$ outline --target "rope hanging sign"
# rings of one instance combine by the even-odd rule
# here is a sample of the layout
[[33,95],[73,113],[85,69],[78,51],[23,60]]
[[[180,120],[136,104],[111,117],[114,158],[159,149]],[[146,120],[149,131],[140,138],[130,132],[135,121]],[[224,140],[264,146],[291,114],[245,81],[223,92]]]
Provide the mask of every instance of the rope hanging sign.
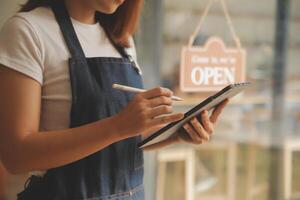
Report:
[[[190,37],[188,45],[183,48],[181,54],[180,79],[180,87],[183,92],[206,92],[217,91],[232,83],[245,81],[246,52],[242,47],[239,39],[237,36],[226,6],[225,0],[210,0],[206,6],[199,23],[195,31]],[[204,46],[192,46],[195,40],[211,7],[213,2],[217,2],[221,3],[227,23],[230,29],[231,36],[233,37],[236,47],[234,48],[227,48],[224,42],[221,38],[213,36],[207,40]]]

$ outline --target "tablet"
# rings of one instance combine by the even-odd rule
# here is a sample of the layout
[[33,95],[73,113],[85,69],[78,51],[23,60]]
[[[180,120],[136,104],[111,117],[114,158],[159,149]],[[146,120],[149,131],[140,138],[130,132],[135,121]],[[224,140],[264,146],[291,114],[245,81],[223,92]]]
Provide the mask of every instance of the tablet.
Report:
[[194,117],[198,115],[204,110],[209,110],[213,108],[219,104],[226,99],[228,99],[236,95],[241,92],[250,87],[250,83],[248,82],[242,82],[244,83],[239,83],[231,84],[227,86],[215,94],[209,97],[188,111],[184,114],[184,118],[178,121],[170,123],[164,127],[154,133],[150,136],[145,139],[140,143],[139,142],[138,147],[143,148],[148,146],[162,141],[167,139],[168,138],[173,134],[178,131],[180,127]]

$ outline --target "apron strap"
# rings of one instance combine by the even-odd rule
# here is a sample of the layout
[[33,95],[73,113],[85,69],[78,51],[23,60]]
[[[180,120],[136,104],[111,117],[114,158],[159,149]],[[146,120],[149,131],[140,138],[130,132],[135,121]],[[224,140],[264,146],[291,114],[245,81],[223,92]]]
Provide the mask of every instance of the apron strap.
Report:
[[63,0],[53,0],[51,4],[51,7],[54,13],[56,19],[59,25],[64,38],[72,57],[76,57],[85,58],[85,55],[76,33],[72,23],[67,9]]

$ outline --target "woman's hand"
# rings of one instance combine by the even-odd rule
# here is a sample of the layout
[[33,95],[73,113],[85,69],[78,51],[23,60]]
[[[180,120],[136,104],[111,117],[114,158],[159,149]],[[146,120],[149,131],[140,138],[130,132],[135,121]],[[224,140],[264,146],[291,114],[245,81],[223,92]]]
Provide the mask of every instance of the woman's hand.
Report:
[[123,130],[119,138],[126,138],[138,135],[146,136],[154,132],[169,123],[180,120],[184,117],[184,113],[171,113],[173,112],[171,96],[173,95],[173,92],[166,88],[158,87],[142,93],[136,94],[132,100],[129,103],[120,113],[116,115],[116,122],[119,130]]
[[213,133],[214,131],[214,126],[219,116],[222,112],[226,105],[228,104],[229,100],[227,99],[220,104],[215,108],[210,116],[209,115],[207,110],[201,112],[199,116],[192,118],[189,122],[185,123],[175,136],[174,140],[178,142],[184,142],[196,144],[202,144],[208,141]]

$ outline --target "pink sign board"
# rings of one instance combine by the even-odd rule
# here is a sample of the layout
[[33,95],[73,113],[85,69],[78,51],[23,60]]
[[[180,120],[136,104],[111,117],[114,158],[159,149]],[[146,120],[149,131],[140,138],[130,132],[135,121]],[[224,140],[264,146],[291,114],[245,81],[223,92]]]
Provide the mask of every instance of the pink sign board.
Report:
[[215,37],[210,37],[207,41],[204,47],[193,46],[189,47],[184,47],[182,50],[182,54],[180,70],[180,87],[182,91],[189,92],[204,92],[217,91],[221,89],[227,85],[231,83],[241,82],[245,81],[245,73],[246,53],[244,49],[240,48],[227,48],[221,38]]

